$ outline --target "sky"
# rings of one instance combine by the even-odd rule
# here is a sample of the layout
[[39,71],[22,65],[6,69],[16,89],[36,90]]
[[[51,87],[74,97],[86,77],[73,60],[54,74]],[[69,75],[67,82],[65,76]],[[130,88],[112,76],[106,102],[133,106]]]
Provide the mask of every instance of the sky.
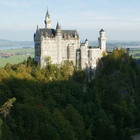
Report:
[[87,39],[90,41],[95,41],[99,36],[99,31],[103,28],[106,34],[107,40],[133,41],[140,41],[140,0],[68,0],[11,0],[0,0],[0,39],[3,39],[15,41],[33,41],[33,35],[36,31],[37,25],[41,28],[45,28],[44,22],[47,9],[48,8],[51,20],[51,27],[55,29],[58,19],[60,26],[61,24],[61,29],[73,30],[77,29],[78,34],[79,32],[80,40],[83,41]]

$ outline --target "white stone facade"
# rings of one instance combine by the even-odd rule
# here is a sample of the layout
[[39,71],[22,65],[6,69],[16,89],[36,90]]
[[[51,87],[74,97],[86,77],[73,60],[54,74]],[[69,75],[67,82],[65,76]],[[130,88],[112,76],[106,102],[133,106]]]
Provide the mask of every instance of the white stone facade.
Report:
[[73,61],[73,63],[74,65],[82,68],[83,69],[88,69],[89,71],[94,70],[96,70],[98,60],[102,57],[102,53],[105,52],[106,52],[106,41],[105,32],[102,28],[101,31],[98,33],[100,33],[100,37],[98,39],[99,43],[99,47],[95,48],[90,46],[88,46],[88,42],[87,38],[84,44],[80,44],[80,41],[79,36],[77,32],[77,30],[61,30],[59,24],[60,23],[57,23],[56,30],[52,29],[51,28],[51,22],[49,12],[47,11],[45,19],[45,28],[43,29],[39,29],[38,26],[35,35],[34,33],[35,51],[35,55],[34,60],[40,63],[42,69],[47,63],[46,62],[46,58],[47,56],[51,57],[52,64],[60,64],[64,61],[66,60]]

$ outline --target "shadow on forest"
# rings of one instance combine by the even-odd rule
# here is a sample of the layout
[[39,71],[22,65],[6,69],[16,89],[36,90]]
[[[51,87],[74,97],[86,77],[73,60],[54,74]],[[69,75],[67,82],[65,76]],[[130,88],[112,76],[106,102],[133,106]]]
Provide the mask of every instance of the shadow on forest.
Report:
[[136,59],[137,66],[138,65],[140,65],[140,59]]
[[[6,118],[7,122],[5,126],[4,121],[3,114],[1,114],[0,119],[0,139],[5,140],[13,140],[30,139],[45,140],[43,139],[52,140],[71,140],[75,139],[86,140],[93,140],[91,139],[100,140],[118,140],[131,139],[131,130],[138,127],[140,124],[140,107],[139,103],[140,99],[139,88],[140,78],[139,69],[134,60],[121,52],[120,56],[124,56],[125,63],[122,62],[122,58],[117,56],[119,56],[119,52],[114,52],[114,54],[110,54],[102,59],[104,64],[101,68],[101,73],[97,76],[91,82],[87,82],[87,92],[83,93],[83,84],[85,79],[85,75],[84,71],[78,70],[74,70],[73,76],[69,76],[70,74],[71,63],[67,62],[60,69],[54,65],[49,65],[41,70],[39,65],[34,63],[33,59],[30,58],[22,63],[16,65],[6,64],[5,68],[0,68],[0,105],[2,105],[9,99],[15,97],[16,101],[14,102],[9,114]],[[124,90],[126,94],[122,94]],[[132,98],[134,101],[132,104]]]
[[[69,80],[58,80],[46,82],[42,80],[37,80],[30,77],[30,79],[21,77],[17,78],[12,77],[8,78],[2,78],[0,84],[1,93],[0,96],[0,105],[4,104],[9,98],[15,97],[16,99],[15,103],[14,103],[10,113],[7,117],[7,122],[6,126],[2,123],[2,138],[5,139],[45,139],[49,139],[53,140],[60,139],[73,139],[76,137],[79,139],[84,136],[86,132],[85,127],[83,120],[81,116],[76,109],[82,110],[82,106],[79,106],[83,103],[84,95],[82,84],[74,82],[72,78],[69,78]],[[5,127],[6,127],[7,132],[4,131]],[[0,117],[3,119],[2,114]]]

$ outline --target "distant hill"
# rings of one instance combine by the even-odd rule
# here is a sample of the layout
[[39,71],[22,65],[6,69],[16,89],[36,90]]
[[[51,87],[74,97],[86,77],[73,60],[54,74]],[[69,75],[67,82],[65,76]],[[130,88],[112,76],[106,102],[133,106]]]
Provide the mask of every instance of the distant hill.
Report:
[[9,41],[11,40],[0,39],[0,41]]
[[0,39],[0,47],[11,46],[19,46],[32,45],[34,44],[33,41],[12,41],[8,40]]
[[[140,41],[123,41],[111,40],[107,40],[107,46],[115,46],[113,47],[122,46],[139,46],[140,45]],[[94,46],[98,45],[98,41],[89,41],[89,45],[96,45]]]
[[[118,47],[121,46],[140,46],[140,41],[123,41],[111,40],[107,40],[107,46],[117,47],[118,45]],[[21,46],[30,45],[34,45],[34,42],[32,41],[14,41],[8,40],[0,39],[0,47],[9,46]],[[99,46],[98,45],[98,41],[93,41],[89,40],[89,45]]]

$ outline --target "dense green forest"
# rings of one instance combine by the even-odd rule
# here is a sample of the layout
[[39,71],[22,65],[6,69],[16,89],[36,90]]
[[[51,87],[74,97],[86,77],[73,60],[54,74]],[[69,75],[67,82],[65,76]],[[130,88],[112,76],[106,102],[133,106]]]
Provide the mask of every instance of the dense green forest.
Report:
[[[112,54],[106,55],[101,59],[97,70],[97,74],[94,79],[87,80],[84,71],[73,66],[72,62],[67,61],[62,65],[53,65],[48,59],[48,65],[42,69],[40,69],[40,65],[35,62],[30,56],[27,61],[14,65],[7,63],[4,68],[0,68],[0,139],[3,140],[131,140],[132,129],[139,128],[140,124],[140,68],[136,65],[136,61],[131,57],[128,56],[124,53],[124,49],[119,51],[114,51]],[[85,83],[87,88],[85,93],[83,90]]]

